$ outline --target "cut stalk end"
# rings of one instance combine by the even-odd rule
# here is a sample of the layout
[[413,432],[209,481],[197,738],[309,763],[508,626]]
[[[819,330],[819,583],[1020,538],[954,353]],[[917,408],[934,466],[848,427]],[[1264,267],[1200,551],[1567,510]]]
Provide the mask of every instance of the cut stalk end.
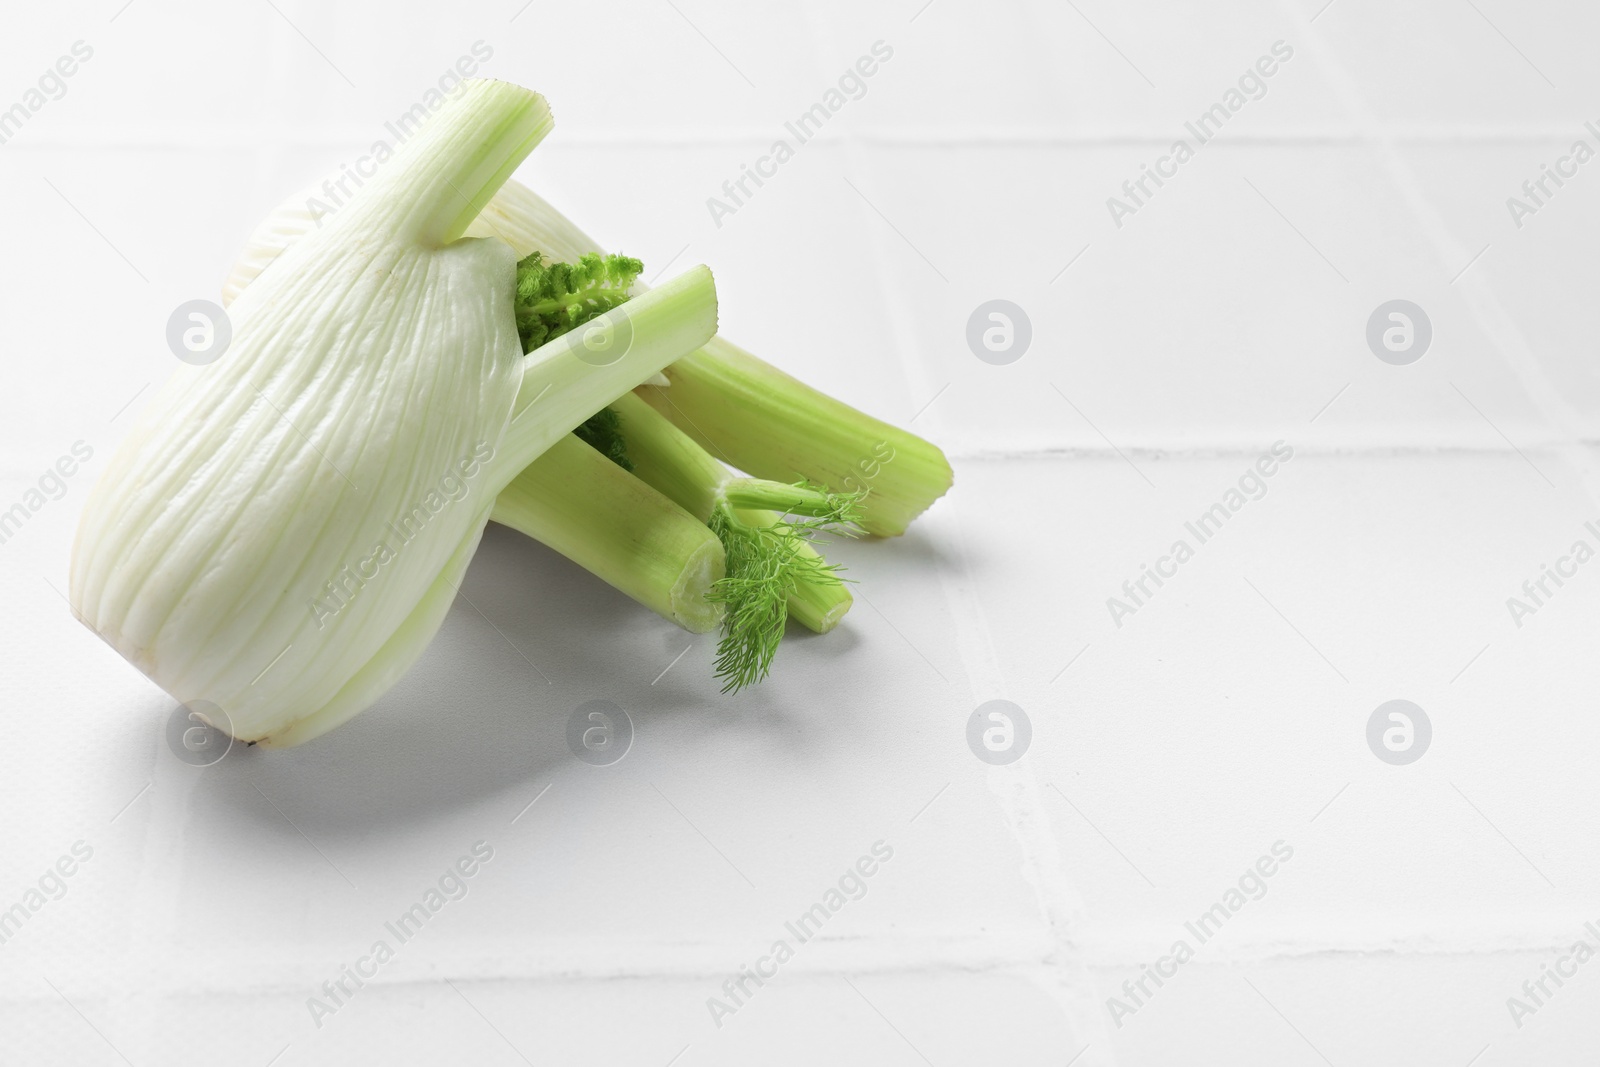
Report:
[[708,632],[720,625],[723,607],[706,598],[726,572],[722,544],[702,522],[580,440],[567,434],[523,471],[497,496],[491,518],[547,545],[643,605],[694,633]]
[[395,225],[418,243],[437,248],[459,239],[524,159],[553,127],[553,119],[543,96],[507,82],[478,79],[465,82],[399,151],[393,163],[383,169],[375,181],[389,186],[393,195],[365,198],[395,216]]
[[862,529],[877,536],[896,536],[952,486],[953,472],[941,450],[924,439],[865,414],[794,379],[718,336],[666,370],[670,388],[643,387],[638,394],[699,444],[754,477],[781,482],[803,479],[838,493],[861,493]]

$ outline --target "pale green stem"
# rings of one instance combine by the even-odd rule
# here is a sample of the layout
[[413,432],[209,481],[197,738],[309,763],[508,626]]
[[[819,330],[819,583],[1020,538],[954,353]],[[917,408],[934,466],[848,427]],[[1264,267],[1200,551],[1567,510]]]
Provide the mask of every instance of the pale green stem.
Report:
[[[746,496],[745,502],[755,499],[789,511],[788,504],[803,505],[815,492],[789,486],[756,489],[749,479],[740,479],[635,394],[627,394],[610,405],[621,415],[621,430],[638,477],[653,486],[703,522],[709,522],[715,508],[730,504],[728,488],[735,485]],[[854,601],[843,582],[801,584],[787,601],[791,616],[817,633],[832,630]],[[781,522],[781,516],[771,511],[731,509],[735,518],[755,528]],[[822,558],[815,548],[801,538],[799,553],[806,558]]]
[[441,247],[459,238],[519,165],[551,129],[553,121],[543,96],[521,87],[500,81],[470,80],[402,148],[391,166],[383,168],[369,183],[358,203],[334,218],[335,226],[359,216],[383,215],[398,236],[428,247]]
[[698,634],[719,626],[724,606],[706,599],[713,585],[725,575],[724,551],[719,541],[704,523],[576,437],[566,434],[519,474],[497,497],[491,518],[550,547],[653,611]]
[[909,523],[950,487],[954,474],[940,449],[915,435],[875,419],[800,382],[717,336],[667,369],[670,388],[646,387],[638,394],[710,453],[755,477],[782,482],[809,480],[836,492],[864,492],[861,527],[874,534],[888,537],[903,533]]
[[560,336],[527,355],[522,385],[514,405],[512,419],[489,471],[489,483],[502,488],[536,458],[597,411],[712,337],[716,328],[716,294],[710,270],[701,265],[569,333]]
[[[954,474],[940,449],[918,436],[867,415],[800,382],[718,336],[668,369],[669,389],[646,388],[640,394],[711,454],[756,477],[779,482],[810,481],[838,493],[864,492],[862,527],[869,533],[888,537],[903,533],[910,522],[950,488]],[[475,232],[493,233],[510,243],[520,257],[538,250],[559,260],[573,261],[586,252],[602,252],[597,243],[536,193],[513,180],[489,204]]]

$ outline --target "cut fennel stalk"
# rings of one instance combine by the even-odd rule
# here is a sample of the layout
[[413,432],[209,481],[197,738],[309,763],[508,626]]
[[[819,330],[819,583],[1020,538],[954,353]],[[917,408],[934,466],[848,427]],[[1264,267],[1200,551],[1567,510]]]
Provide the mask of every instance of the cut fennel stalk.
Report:
[[[871,535],[896,536],[952,486],[953,472],[941,449],[916,435],[872,417],[809,386],[718,336],[664,371],[671,389],[642,388],[639,394],[713,456],[753,476],[780,482],[809,481],[839,493],[862,493],[861,526]],[[505,183],[473,226],[472,232],[498,234],[522,254],[535,248],[558,260],[574,261],[584,254],[601,251],[599,244],[531,189],[513,180]],[[790,604],[792,613],[804,619],[806,606]]]
[[[723,619],[722,605],[707,598],[712,589],[725,575],[725,555],[720,541],[703,522],[572,434],[568,434],[524,470],[497,496],[491,519],[537,539],[646,606],[693,633],[714,630]],[[609,517],[602,523],[589,521],[597,513]]]
[[[828,494],[811,488],[736,477],[673,426],[630,393],[589,419],[578,433],[618,465],[661,492],[704,522],[724,550],[726,574],[701,593],[703,602],[726,609],[715,668],[730,692],[759,681],[766,675],[784,630],[790,602],[799,603],[821,630],[835,623],[851,601],[836,575],[809,544],[807,534],[821,525],[854,522],[859,495]],[[574,263],[552,262],[536,251],[518,263],[516,314],[524,348],[577,328],[626,303],[643,266],[637,259],[588,253]],[[574,522],[574,510],[553,510],[540,494],[528,494],[516,514],[521,529],[561,550],[563,543],[602,541],[614,551],[585,553],[587,564],[620,588],[633,560],[614,560],[616,542],[604,527],[622,523],[616,517],[601,526],[600,536],[573,537],[574,527],[595,524]],[[605,515],[607,502],[593,494],[583,497],[590,516]],[[545,456],[530,466],[536,478],[547,478]],[[782,515],[753,509],[776,508]]]
[[[635,480],[598,468],[582,450],[568,447],[541,456],[520,479],[520,492],[495,510],[494,518],[553,548],[644,605],[691,630],[702,631],[713,616],[688,608],[699,596],[711,612],[729,611],[718,661],[737,689],[764,675],[788,615],[819,633],[833,629],[853,603],[848,590],[793,523],[782,523],[778,514],[744,509],[738,523],[718,522],[716,535],[725,542],[754,527],[773,528],[755,543],[762,552],[744,551],[724,581],[693,556],[702,547],[682,527],[672,501],[696,512],[704,522],[721,513],[701,502],[719,496],[732,475],[682,434],[653,435],[641,442],[670,441],[672,447],[657,449],[650,483],[670,495],[673,501],[644,494]],[[590,316],[626,303],[643,264],[625,257],[583,253],[570,262],[551,261],[535,250],[519,261],[516,316],[525,347],[585,323]],[[271,264],[275,250],[289,245],[310,220],[291,200],[258,230],[226,290],[234,293]],[[652,518],[664,527],[649,537],[651,559],[635,560],[617,530],[643,534]],[[773,505],[814,506],[816,500],[783,483],[769,486]],[[592,444],[609,439],[611,458],[628,467],[621,439],[614,424],[588,437]],[[476,228],[508,237],[521,255],[526,237],[516,226],[482,223]],[[595,490],[574,494],[560,483],[572,477],[584,477]],[[787,590],[787,611],[771,609],[772,591]],[[637,404],[635,419],[661,421],[649,408]],[[759,483],[744,478],[736,491],[755,492]],[[616,417],[608,407],[589,423]],[[748,662],[759,665],[753,672],[729,667]],[[676,559],[661,555],[668,548],[680,551]]]
[[953,483],[952,469],[941,450],[924,439],[876,419],[811,388],[719,336],[667,368],[668,389],[644,384],[637,393],[700,445],[751,476],[780,481],[806,479],[838,492],[862,493],[862,528],[878,536],[897,536]]
[[726,577],[713,588],[709,597],[727,607],[715,668],[727,693],[755,683],[766,676],[796,597],[804,590],[803,610],[811,611],[819,629],[830,627],[849,605],[848,595],[834,596],[844,589],[835,568],[825,563],[806,538],[812,531],[829,526],[848,531],[858,518],[858,496],[832,493],[813,487],[737,477],[632,393],[612,404],[619,415],[636,475],[702,521],[714,532],[726,551]]
[[[754,476],[784,482],[806,479],[837,492],[865,492],[861,524],[868,533],[895,537],[950,488],[954,474],[940,449],[922,438],[863,413],[796,380],[718,336],[666,370],[666,381],[683,388],[670,396],[647,389],[640,394],[713,455]],[[530,188],[512,180],[499,189],[467,232],[480,236],[498,236],[524,256],[536,249],[557,260],[575,263],[583,254],[603,251],[596,242]],[[237,293],[299,235],[316,227],[304,194],[283,202],[253,235],[224,286],[225,297]]]
[[512,316],[514,253],[499,241],[457,239],[551,124],[542,97],[512,85],[468,82],[341,211],[295,244],[231,306],[233,339],[223,358],[205,367],[181,367],[149,403],[88,497],[75,544],[69,598],[77,615],[162,688],[240,739],[281,746],[300,743],[336,726],[369,705],[416,660],[441,623],[499,491],[540,454],[608,401],[708,339],[715,331],[715,295],[709,273],[700,267],[597,322],[632,336],[626,351],[605,364],[573,334],[523,356]]

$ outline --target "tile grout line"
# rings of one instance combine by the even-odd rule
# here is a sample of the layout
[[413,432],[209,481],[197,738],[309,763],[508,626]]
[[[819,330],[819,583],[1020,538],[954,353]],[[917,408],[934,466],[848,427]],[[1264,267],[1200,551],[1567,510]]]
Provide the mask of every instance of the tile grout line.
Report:
[[[1097,986],[1079,946],[1078,934],[1086,924],[1086,904],[1059,852],[1056,820],[1041,782],[1040,754],[1036,753],[1008,766],[984,768],[984,779],[1017,846],[1023,876],[1033,890],[1050,953],[1025,970],[1041,991],[1052,999],[1069,1022],[1075,1044],[1093,1046],[1099,1052],[1082,1066],[1115,1064],[1105,1013],[1096,998]],[[945,529],[955,542],[955,562],[951,568],[940,568],[939,578],[955,631],[958,655],[969,685],[953,681],[949,688],[968,697],[968,705],[945,713],[963,715],[983,700],[1007,695],[1007,686],[987,620],[973,586],[961,504],[952,505]]]

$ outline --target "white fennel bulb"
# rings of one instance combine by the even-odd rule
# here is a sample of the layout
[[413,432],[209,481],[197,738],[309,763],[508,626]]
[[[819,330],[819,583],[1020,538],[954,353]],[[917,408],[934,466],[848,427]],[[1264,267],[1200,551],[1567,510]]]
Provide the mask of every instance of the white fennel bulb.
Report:
[[516,255],[499,239],[462,238],[474,218],[551,125],[540,96],[504,82],[471,81],[337,213],[292,246],[231,305],[232,341],[220,359],[204,367],[181,366],[142,413],[87,499],[73,554],[69,599],[76,614],[159,686],[242,740],[286,747],[315,737],[368,707],[416,660],[441,624],[500,490],[537,455],[610,400],[701,344],[715,332],[715,294],[708,271],[699,267],[578,331],[522,356],[512,309]]

